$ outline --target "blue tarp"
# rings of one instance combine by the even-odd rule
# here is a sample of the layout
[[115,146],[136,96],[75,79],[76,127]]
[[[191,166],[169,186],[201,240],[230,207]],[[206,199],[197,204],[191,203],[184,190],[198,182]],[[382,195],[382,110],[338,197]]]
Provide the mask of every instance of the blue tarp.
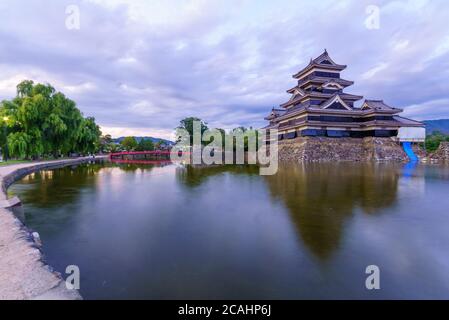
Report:
[[415,162],[418,161],[418,157],[416,155],[413,150],[410,142],[403,142],[403,148],[405,152],[411,161]]

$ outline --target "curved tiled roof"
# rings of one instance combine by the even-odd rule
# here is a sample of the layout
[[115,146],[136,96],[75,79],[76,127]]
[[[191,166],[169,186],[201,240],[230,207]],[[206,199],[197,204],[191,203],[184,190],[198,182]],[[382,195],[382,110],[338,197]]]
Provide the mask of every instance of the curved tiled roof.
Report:
[[362,109],[369,108],[376,110],[392,111],[393,110],[403,110],[396,108],[392,107],[386,104],[385,104],[383,100],[365,100],[362,106]]
[[331,79],[336,82],[342,85],[347,86],[354,84],[354,81],[347,80],[342,78],[332,78],[316,76],[312,76],[312,77],[300,80],[297,86],[297,87],[301,87],[310,82],[313,82],[322,84],[330,80]]
[[407,118],[400,116],[394,116],[393,118],[397,121],[403,124],[411,126],[418,126],[425,127],[425,124],[421,122]]
[[324,52],[320,55],[311,61],[314,63],[319,64],[324,64],[322,63],[329,64],[335,66],[346,67],[346,65],[340,65],[334,62],[329,55],[326,49],[324,49]]
[[362,99],[363,97],[364,96],[355,95],[347,93],[329,93],[311,92],[307,92],[306,95],[298,97],[294,99],[290,99],[290,100],[280,105],[280,106],[284,108],[294,104],[298,103],[307,98],[312,98],[312,97],[329,99],[333,97],[337,94],[343,99],[346,100],[356,101]]
[[354,81],[352,81],[340,78],[331,78],[312,76],[314,77],[312,77],[308,79],[299,81],[299,83],[294,87],[288,90],[287,89],[287,93],[292,93],[297,89],[302,89],[303,86],[311,82],[317,83],[320,84],[324,84],[330,81],[336,82],[337,83],[345,87],[346,87],[350,86],[354,84]]
[[328,54],[326,48],[325,50],[321,55],[314,59],[311,59],[308,65],[304,68],[295,74],[294,73],[293,78],[298,78],[303,74],[314,67],[318,67],[328,69],[337,70],[341,71],[347,67],[346,65],[341,65],[337,64],[332,60]]
[[323,109],[325,109],[331,105],[336,102],[338,102],[342,105],[349,110],[352,110],[353,108],[347,104],[344,100],[343,96],[344,96],[347,94],[335,93],[327,100],[321,104],[319,106]]
[[283,110],[279,109],[273,108],[270,114],[266,117],[265,118],[266,120],[270,120],[278,117],[281,116],[286,113],[286,110],[282,109]]

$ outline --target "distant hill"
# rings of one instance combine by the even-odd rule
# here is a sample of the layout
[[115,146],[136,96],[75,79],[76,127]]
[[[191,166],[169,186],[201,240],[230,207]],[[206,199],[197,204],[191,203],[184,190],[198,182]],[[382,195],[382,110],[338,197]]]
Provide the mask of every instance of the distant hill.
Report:
[[445,134],[449,134],[449,119],[440,119],[438,120],[426,120],[422,122],[424,122],[426,126],[427,134],[431,134],[436,131],[440,131],[440,132]]
[[[173,142],[165,139],[152,137],[145,136],[143,137],[136,136],[134,137],[138,143],[143,139],[148,140],[152,140],[153,143],[157,143],[157,142],[161,141],[167,144],[168,145],[172,145],[175,143]],[[126,137],[120,137],[118,138],[111,139],[116,143],[120,143]]]

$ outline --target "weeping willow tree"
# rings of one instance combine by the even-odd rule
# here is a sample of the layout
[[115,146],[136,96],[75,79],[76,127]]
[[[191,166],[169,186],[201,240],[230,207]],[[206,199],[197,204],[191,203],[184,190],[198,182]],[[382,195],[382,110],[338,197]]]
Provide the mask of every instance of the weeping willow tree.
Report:
[[8,149],[10,156],[20,158],[36,158],[48,155],[56,156],[69,154],[73,152],[82,153],[94,152],[98,148],[101,132],[93,117],[84,118],[74,102],[48,84],[36,84],[32,81],[26,80],[17,85],[17,96],[10,101],[3,101],[0,106],[0,114],[3,127],[3,133],[0,142],[3,150]]
[[98,149],[100,144],[100,140],[101,132],[93,117],[88,117],[82,121],[79,127],[79,131],[77,135],[77,150],[84,153],[92,153]]
[[14,155],[20,158],[24,158],[30,153],[28,149],[30,144],[29,141],[29,136],[25,133],[21,132],[17,132],[15,133],[11,133],[8,137],[9,153]]

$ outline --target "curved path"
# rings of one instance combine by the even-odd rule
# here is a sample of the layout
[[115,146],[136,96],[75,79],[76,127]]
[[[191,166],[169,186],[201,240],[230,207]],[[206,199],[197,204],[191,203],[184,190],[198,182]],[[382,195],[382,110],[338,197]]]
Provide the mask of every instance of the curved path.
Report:
[[[77,290],[67,290],[62,277],[43,261],[43,255],[39,248],[39,244],[34,241],[30,231],[8,209],[0,208],[0,300],[5,299],[82,299]],[[0,167],[0,181],[2,188],[0,192],[0,204],[8,204],[6,190],[13,182],[30,173],[44,169],[51,169],[86,162],[93,158],[76,158],[72,159],[17,164]],[[96,157],[101,159],[107,157]]]

